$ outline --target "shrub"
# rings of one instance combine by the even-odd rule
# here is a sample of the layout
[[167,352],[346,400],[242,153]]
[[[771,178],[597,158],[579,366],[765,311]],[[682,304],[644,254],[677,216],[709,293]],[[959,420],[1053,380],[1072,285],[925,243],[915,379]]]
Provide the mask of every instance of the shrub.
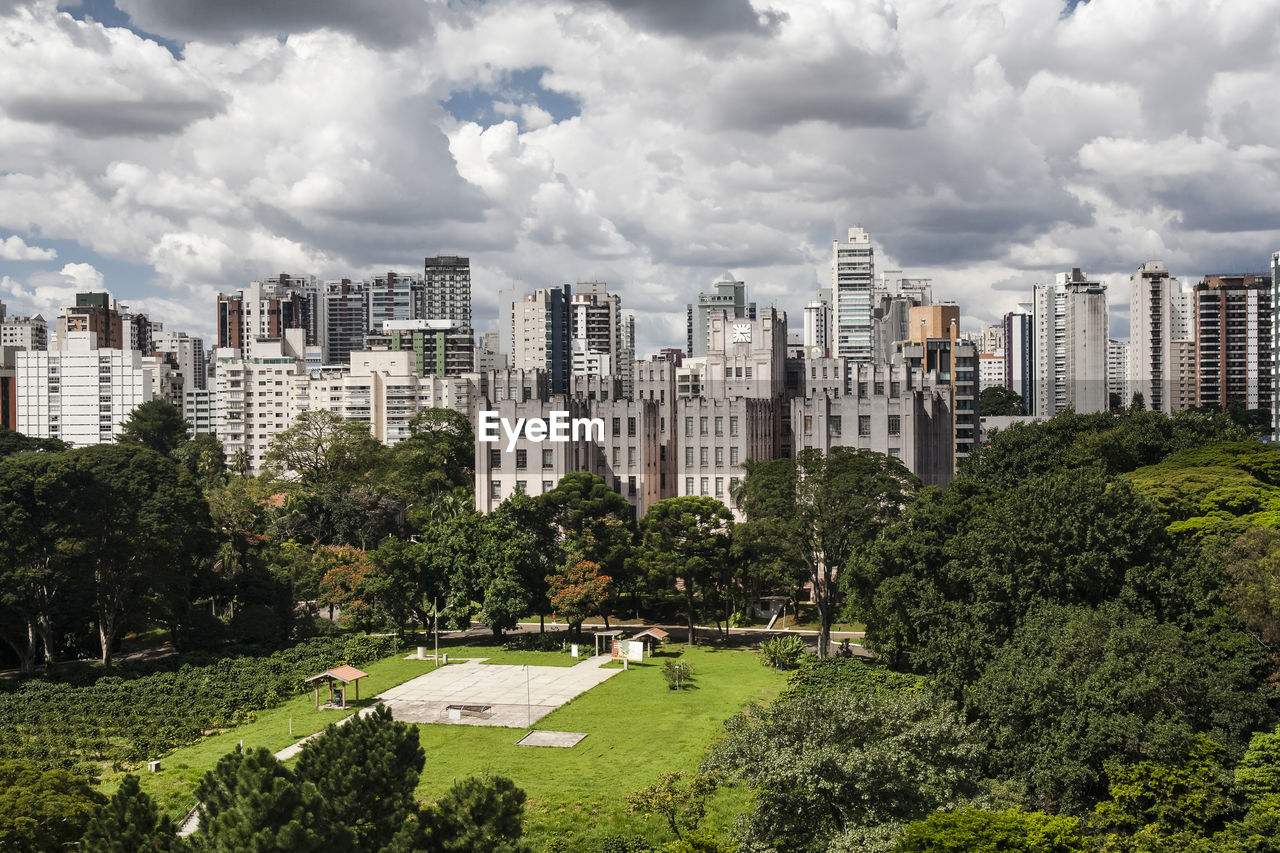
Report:
[[667,660],[663,662],[662,672],[669,688],[673,690],[680,690],[687,686],[694,679],[694,669],[691,663],[685,660]]
[[797,635],[784,635],[767,639],[760,644],[759,648],[762,658],[762,664],[777,669],[792,669],[798,666],[806,651],[806,645],[801,637]]
[[798,669],[789,676],[787,685],[782,692],[783,697],[807,696],[848,691],[865,694],[889,691],[908,691],[922,689],[927,681],[921,676],[896,672],[881,664],[858,658],[827,658],[805,657],[799,663]]

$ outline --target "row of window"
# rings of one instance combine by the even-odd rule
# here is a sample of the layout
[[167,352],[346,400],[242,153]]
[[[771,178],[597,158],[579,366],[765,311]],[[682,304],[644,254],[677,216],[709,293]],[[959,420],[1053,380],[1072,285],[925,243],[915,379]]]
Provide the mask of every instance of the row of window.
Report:
[[[712,418],[701,416],[698,420],[699,435],[709,435],[709,423],[714,422],[714,435],[719,436],[724,435],[724,416],[716,416]],[[739,416],[733,415],[728,417],[730,436],[739,436]],[[694,434],[694,418],[688,415],[685,419],[685,436],[691,438]]]
[[[711,456],[710,452],[711,448],[700,447],[698,457],[700,468],[709,466]],[[720,467],[724,466],[725,454],[725,447],[714,447],[714,454],[715,466]],[[729,464],[736,467],[740,461],[739,453],[740,448],[732,445],[729,449]],[[694,447],[685,447],[685,468],[692,468],[694,464]]]
[[[901,416],[897,414],[887,415],[886,434],[890,436],[901,436]],[[857,434],[864,437],[872,435],[872,415],[858,415]],[[842,416],[828,416],[827,421],[828,434],[832,436],[842,435]],[[804,415],[804,435],[813,435],[813,415]]]

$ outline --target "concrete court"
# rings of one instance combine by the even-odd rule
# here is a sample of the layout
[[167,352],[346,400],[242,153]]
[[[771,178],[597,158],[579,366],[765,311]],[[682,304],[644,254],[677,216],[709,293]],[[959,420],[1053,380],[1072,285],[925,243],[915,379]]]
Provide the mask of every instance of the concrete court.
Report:
[[[620,673],[621,669],[600,669],[610,659],[610,655],[598,655],[570,667],[499,665],[487,665],[476,659],[439,668],[388,690],[376,697],[390,709],[394,719],[413,723],[438,723],[525,728],[578,695]],[[463,711],[458,719],[450,719],[449,705],[490,706],[484,711]]]

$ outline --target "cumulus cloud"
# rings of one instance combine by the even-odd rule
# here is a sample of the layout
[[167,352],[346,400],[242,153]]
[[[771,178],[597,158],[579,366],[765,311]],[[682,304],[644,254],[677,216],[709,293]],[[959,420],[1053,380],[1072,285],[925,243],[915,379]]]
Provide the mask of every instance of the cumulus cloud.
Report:
[[46,249],[28,245],[19,235],[12,235],[0,241],[0,260],[19,261],[34,261],[51,260],[57,258],[57,252],[52,249]]
[[[683,341],[683,306],[727,267],[747,281],[753,300],[789,311],[792,321],[829,274],[831,241],[855,222],[871,231],[879,265],[934,278],[937,297],[960,301],[966,322],[989,322],[1027,298],[1032,284],[1075,265],[1118,284],[1111,302],[1122,305],[1125,276],[1145,260],[1158,257],[1186,279],[1216,270],[1261,268],[1280,243],[1280,113],[1274,68],[1280,67],[1280,6],[1248,0],[1222,0],[1212,16],[1195,0],[1094,1],[1064,16],[1062,0],[829,0],[641,0],[491,0],[485,3],[357,2],[206,3],[117,0],[135,27],[183,42],[179,57],[135,32],[58,15],[49,2],[11,8],[0,58],[0,227],[8,233],[75,241],[96,256],[146,266],[152,279],[104,286],[158,314],[195,305],[181,320],[210,335],[211,294],[285,268],[329,277],[420,267],[422,256],[454,252],[472,256],[479,328],[493,322],[498,289],[603,278],[638,312],[641,351]],[[6,294],[69,286],[65,275],[7,269]],[[482,105],[450,114],[443,103]]]
[[423,0],[274,0],[266,4],[253,0],[118,0],[117,6],[129,15],[135,25],[148,32],[181,41],[208,41],[231,42],[258,35],[281,36],[324,29],[347,32],[378,46],[397,47],[429,35],[431,31],[431,5]]

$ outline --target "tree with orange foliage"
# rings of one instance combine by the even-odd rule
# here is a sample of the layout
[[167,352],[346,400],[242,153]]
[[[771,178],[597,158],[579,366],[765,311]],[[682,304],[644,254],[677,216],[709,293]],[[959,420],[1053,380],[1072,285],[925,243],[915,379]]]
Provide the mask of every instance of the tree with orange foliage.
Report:
[[319,587],[319,603],[341,609],[340,621],[342,625],[354,627],[367,632],[372,627],[375,611],[367,588],[372,566],[365,552],[352,546],[323,546],[317,550],[313,558],[313,566],[316,574],[321,576]]
[[554,612],[565,619],[569,623],[576,639],[581,639],[581,626],[586,617],[599,612],[601,606],[607,599],[612,578],[601,573],[599,564],[582,559],[572,562],[547,576],[546,580],[550,588],[550,601]]

